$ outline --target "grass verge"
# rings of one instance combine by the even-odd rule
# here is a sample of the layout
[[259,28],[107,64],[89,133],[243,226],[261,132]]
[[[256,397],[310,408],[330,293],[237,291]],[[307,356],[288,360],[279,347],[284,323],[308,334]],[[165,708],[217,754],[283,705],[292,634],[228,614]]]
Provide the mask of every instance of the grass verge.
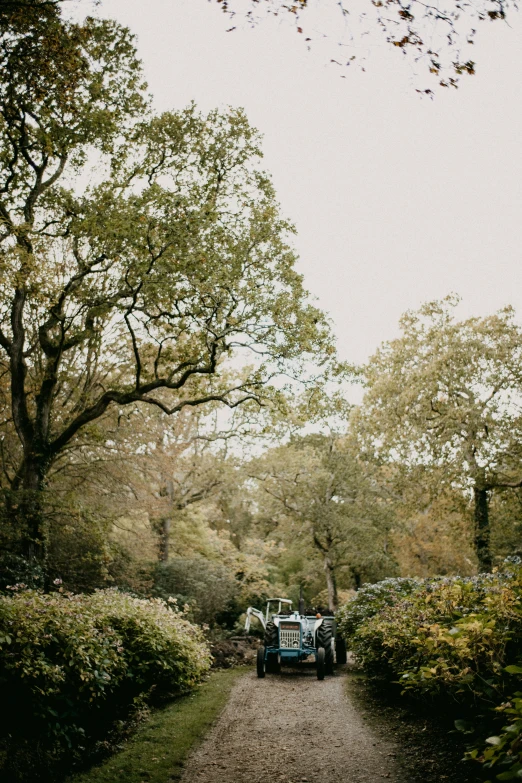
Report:
[[200,741],[226,705],[230,691],[235,682],[248,671],[247,666],[213,672],[207,681],[194,692],[153,713],[150,719],[142,726],[120,752],[109,758],[101,765],[81,774],[68,778],[68,783],[117,783],[121,781],[128,783],[172,783],[180,779],[185,759],[196,743]]

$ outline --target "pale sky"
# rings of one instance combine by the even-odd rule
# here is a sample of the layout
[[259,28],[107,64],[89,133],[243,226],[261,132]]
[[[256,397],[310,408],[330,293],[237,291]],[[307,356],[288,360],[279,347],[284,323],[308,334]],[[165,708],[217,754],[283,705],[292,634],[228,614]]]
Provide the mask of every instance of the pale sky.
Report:
[[484,315],[510,303],[522,314],[522,46],[522,17],[514,13],[509,23],[482,23],[473,53],[479,73],[462,79],[460,90],[439,90],[434,101],[419,98],[412,83],[411,68],[398,51],[390,51],[374,36],[365,72],[329,65],[324,51],[307,53],[301,38],[289,25],[270,19],[253,30],[246,27],[227,33],[230,24],[215,3],[199,0],[103,0],[99,14],[115,18],[135,31],[148,82],[158,110],[179,109],[194,99],[202,110],[229,105],[244,107],[251,122],[264,134],[265,167],[271,172],[284,213],[296,224],[300,267],[308,287],[333,320],[341,358],[360,363],[384,340],[396,335],[398,318],[406,310],[455,291],[462,296],[461,315]]

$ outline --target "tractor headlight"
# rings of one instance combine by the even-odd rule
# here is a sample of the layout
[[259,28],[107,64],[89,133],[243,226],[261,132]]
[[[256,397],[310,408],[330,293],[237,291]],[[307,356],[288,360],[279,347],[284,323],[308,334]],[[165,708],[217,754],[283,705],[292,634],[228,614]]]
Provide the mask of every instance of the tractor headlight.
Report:
[[299,648],[299,642],[298,640],[294,640],[293,645],[294,648]]

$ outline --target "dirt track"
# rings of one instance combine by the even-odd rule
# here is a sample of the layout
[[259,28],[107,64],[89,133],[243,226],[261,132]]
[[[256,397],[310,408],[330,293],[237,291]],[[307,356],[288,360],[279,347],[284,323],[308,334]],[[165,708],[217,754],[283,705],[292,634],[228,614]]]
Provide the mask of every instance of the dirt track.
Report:
[[283,669],[282,675],[268,675],[261,681],[253,673],[241,678],[233,689],[229,703],[219,720],[202,745],[187,761],[182,783],[304,783],[373,783],[386,780],[392,783],[405,783],[394,762],[396,748],[392,742],[377,736],[346,696],[345,676],[341,671],[321,682],[316,679],[315,669],[293,670]]

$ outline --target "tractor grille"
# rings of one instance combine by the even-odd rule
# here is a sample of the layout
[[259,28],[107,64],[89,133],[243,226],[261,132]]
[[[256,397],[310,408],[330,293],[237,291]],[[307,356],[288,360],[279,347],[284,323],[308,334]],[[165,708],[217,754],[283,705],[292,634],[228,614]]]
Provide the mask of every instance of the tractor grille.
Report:
[[280,648],[295,649],[300,647],[300,626],[297,624],[281,623],[279,628],[280,642]]

